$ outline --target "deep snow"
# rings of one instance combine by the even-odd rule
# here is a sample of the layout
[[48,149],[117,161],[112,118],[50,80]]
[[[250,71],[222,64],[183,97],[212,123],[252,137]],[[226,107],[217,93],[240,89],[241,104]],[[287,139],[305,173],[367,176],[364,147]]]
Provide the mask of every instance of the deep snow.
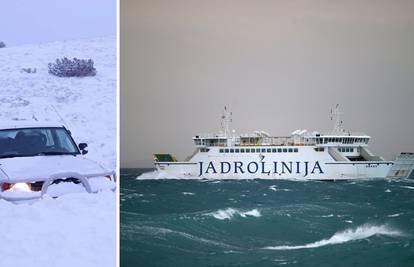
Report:
[[[89,144],[87,157],[100,163],[110,170],[116,169],[116,37],[103,37],[90,39],[0,48],[0,120],[3,124],[11,120],[64,121],[73,134],[76,143],[85,142]],[[98,194],[74,193],[54,199],[48,197],[30,204],[15,204],[0,199],[0,210],[2,219],[0,221],[0,242],[3,246],[0,250],[0,266],[116,266],[116,194],[111,191],[105,191]],[[70,58],[93,59],[97,73],[95,77],[73,78],[60,78],[48,74],[47,64],[65,56]],[[25,73],[22,68],[36,68],[36,73]]]

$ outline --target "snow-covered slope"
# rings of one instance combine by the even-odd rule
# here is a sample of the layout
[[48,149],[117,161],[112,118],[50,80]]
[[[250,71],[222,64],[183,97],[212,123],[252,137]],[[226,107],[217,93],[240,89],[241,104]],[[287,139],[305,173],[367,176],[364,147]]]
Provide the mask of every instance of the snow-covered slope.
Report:
[[[109,169],[115,169],[116,161],[116,39],[112,37],[73,41],[58,42],[35,45],[26,45],[14,47],[8,47],[0,49],[0,120],[2,124],[10,120],[33,120],[61,122],[60,116],[72,132],[77,142],[85,142],[89,144],[87,157],[100,162]],[[71,78],[60,78],[49,74],[47,64],[65,56],[69,58],[93,59],[97,73],[95,77]],[[26,73],[21,69],[36,68],[36,73]]]
[[[4,124],[11,120],[61,121],[60,116],[72,132],[77,142],[85,142],[89,144],[87,157],[101,163],[110,170],[115,170],[116,164],[116,37],[106,37],[93,39],[11,47],[0,49],[0,122]],[[115,266],[116,260],[116,194],[110,190],[97,194],[75,193],[55,199],[48,198],[29,204],[15,204],[0,200],[0,211],[1,215],[0,226],[0,242],[3,246],[0,250],[0,266]],[[96,77],[74,78],[60,78],[48,74],[47,64],[65,56],[71,58],[90,58],[94,60],[97,73]],[[22,68],[36,68],[36,73],[23,73]]]

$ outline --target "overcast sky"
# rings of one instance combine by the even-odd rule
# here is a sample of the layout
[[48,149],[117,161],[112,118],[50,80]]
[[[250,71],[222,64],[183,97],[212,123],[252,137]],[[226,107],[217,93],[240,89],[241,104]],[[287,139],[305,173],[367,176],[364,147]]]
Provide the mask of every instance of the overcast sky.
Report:
[[297,129],[328,131],[332,129],[332,123],[329,119],[329,109],[337,103],[341,104],[345,114],[343,118],[345,128],[352,131],[362,131],[372,136],[371,150],[392,160],[400,151],[414,151],[414,1],[341,1],[321,0],[239,1],[121,0],[121,166],[126,167],[152,167],[152,153],[175,153],[181,161],[195,150],[191,138],[198,133],[215,132],[220,129],[220,113],[225,104],[233,110],[233,127],[239,133],[248,133],[257,130],[264,130],[274,135],[287,135]]
[[111,35],[116,35],[116,0],[1,0],[0,11],[0,40],[9,45],[14,45],[30,43],[36,43],[95,37]]

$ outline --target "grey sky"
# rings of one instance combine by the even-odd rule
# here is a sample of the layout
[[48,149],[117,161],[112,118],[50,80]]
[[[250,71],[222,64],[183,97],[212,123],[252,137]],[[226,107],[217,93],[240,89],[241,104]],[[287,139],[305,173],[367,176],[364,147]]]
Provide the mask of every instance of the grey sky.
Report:
[[372,136],[371,150],[391,160],[400,151],[414,151],[414,1],[305,1],[197,1],[121,0],[121,166],[126,167],[151,167],[152,154],[156,152],[175,153],[180,160],[195,150],[191,138],[194,134],[218,131],[220,126],[219,116],[224,105],[228,105],[233,111],[233,129],[242,134],[264,129],[274,135],[286,135],[296,129],[328,131],[332,128],[328,110],[338,102],[346,113],[343,118],[345,128],[354,131],[362,131]]
[[116,0],[10,0],[2,0],[0,11],[0,41],[6,42],[6,45],[12,45],[74,39],[95,37],[116,34]]

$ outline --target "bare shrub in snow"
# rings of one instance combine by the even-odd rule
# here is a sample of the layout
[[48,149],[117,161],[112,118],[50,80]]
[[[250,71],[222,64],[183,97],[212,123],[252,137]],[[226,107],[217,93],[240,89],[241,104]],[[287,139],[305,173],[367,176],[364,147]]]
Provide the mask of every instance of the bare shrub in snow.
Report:
[[48,66],[49,70],[48,72],[53,75],[60,77],[75,77],[96,76],[96,70],[94,67],[94,63],[92,59],[84,60],[86,59],[81,59],[73,58],[73,61],[65,57],[62,59],[56,59],[56,63],[49,63]]
[[2,48],[6,47],[5,43],[4,42],[0,42],[0,48]]
[[22,68],[22,70],[21,68],[22,72],[31,73],[36,73],[37,72],[36,68]]

